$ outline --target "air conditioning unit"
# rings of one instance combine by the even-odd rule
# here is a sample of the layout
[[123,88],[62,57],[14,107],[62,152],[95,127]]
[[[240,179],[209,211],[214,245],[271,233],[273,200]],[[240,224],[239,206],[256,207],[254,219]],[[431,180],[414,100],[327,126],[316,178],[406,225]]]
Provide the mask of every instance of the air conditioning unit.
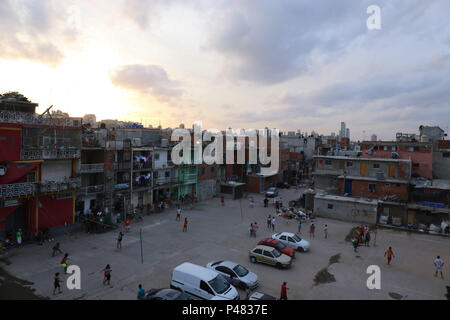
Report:
[[3,166],[0,166],[0,176],[4,176],[6,174],[7,170],[7,168]]

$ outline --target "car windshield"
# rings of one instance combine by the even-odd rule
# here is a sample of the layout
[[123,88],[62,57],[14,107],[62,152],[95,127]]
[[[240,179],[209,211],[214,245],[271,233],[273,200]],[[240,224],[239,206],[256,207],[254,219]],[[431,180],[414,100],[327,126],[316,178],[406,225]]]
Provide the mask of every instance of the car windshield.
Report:
[[273,191],[277,190],[273,187],[272,187],[267,190],[269,191]]
[[277,258],[281,256],[281,254],[278,250],[274,249],[272,252],[273,256]]
[[296,242],[300,242],[301,241],[301,237],[300,239],[297,235],[293,235],[292,237]]
[[249,272],[246,268],[240,265],[238,265],[234,267],[233,270],[239,277],[242,277],[248,274]]
[[219,274],[213,279],[208,282],[214,291],[220,294],[226,291],[230,286],[230,285],[223,276]]
[[276,246],[278,250],[279,249],[282,250],[286,248],[286,245],[281,242],[278,242]]

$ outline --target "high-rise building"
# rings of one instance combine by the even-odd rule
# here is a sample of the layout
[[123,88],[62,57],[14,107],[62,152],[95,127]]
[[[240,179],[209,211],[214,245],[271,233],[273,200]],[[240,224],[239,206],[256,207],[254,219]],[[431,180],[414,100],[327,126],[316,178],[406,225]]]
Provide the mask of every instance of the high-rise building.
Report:
[[342,137],[346,137],[346,126],[345,122],[341,122],[341,128],[339,132],[339,139],[344,138]]
[[346,130],[346,138],[350,139],[350,130],[348,127]]

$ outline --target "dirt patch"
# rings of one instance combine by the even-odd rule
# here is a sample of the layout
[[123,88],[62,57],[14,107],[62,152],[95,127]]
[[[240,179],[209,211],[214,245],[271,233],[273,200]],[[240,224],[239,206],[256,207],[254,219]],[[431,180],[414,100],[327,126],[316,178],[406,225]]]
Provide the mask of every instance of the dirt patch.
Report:
[[331,258],[330,256],[329,263],[329,267],[331,264],[338,263],[339,263],[341,255],[340,253],[335,255],[334,254]]
[[324,268],[321,270],[315,275],[314,280],[314,284],[316,285],[333,282],[336,282],[335,276],[330,273],[329,274],[328,268]]
[[17,278],[8,273],[7,271],[0,267],[0,300],[38,300],[49,299],[35,294],[35,289],[28,287],[34,284],[28,281]]
[[404,297],[400,294],[393,292],[389,292],[389,296],[394,299],[399,300],[403,298]]

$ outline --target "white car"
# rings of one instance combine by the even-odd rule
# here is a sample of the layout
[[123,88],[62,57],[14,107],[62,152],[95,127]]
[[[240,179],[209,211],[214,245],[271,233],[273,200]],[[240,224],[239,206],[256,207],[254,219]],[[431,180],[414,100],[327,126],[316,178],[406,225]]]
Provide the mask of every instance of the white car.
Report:
[[256,288],[259,284],[257,275],[249,271],[243,266],[234,262],[230,261],[214,261],[207,264],[206,267],[219,273],[228,278],[229,277],[239,280],[237,287],[244,289],[248,288],[252,290]]
[[272,235],[272,238],[278,240],[284,244],[291,247],[296,250],[302,252],[304,252],[309,251],[310,245],[311,244],[307,241],[298,237],[296,234],[287,232],[282,232]]

